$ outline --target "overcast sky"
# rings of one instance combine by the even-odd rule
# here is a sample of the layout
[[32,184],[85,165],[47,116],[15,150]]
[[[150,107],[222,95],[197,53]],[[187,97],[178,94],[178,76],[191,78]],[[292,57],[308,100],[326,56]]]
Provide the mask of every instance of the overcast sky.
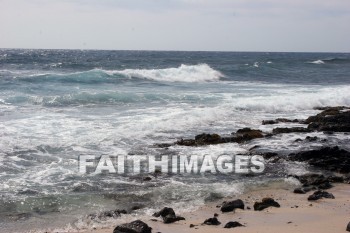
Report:
[[0,48],[7,48],[103,49],[128,50],[196,50],[237,51],[271,51],[350,52],[350,0],[0,0]]

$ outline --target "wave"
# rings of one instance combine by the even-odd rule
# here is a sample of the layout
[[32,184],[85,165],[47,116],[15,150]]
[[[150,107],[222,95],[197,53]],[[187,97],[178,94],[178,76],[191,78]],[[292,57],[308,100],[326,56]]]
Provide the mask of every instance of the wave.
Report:
[[306,63],[315,64],[322,64],[326,63],[322,60],[316,60],[314,61],[308,62]]
[[350,63],[350,59],[349,58],[333,57],[335,58],[330,57],[332,58],[319,59],[314,61],[308,62],[306,63],[315,64],[325,64],[325,63],[327,64],[332,63],[330,64],[346,63]]
[[139,79],[161,82],[204,82],[217,81],[224,76],[222,73],[212,68],[208,64],[188,65],[183,64],[176,68],[152,69],[136,69],[114,70],[93,69],[93,70],[71,73],[58,73],[54,74],[50,73],[39,73],[17,77],[18,80],[29,82],[48,82],[53,81],[60,82],[85,83],[122,82],[122,81]]
[[222,73],[213,69],[207,64],[191,65],[186,65],[182,64],[181,66],[177,68],[155,69],[147,70],[149,69],[128,69],[121,71],[108,71],[107,74],[119,74],[124,75],[130,78],[140,78],[153,80],[157,81],[178,82],[198,82],[213,81],[217,81],[224,76]]

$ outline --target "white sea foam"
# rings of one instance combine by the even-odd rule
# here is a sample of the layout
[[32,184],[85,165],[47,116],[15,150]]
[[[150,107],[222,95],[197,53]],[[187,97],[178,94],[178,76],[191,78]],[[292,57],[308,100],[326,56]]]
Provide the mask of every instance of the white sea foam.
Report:
[[315,107],[328,106],[350,105],[350,86],[337,86],[326,88],[322,88],[316,86],[304,91],[302,87],[298,88],[284,89],[283,85],[279,89],[279,91],[276,89],[274,94],[265,95],[261,95],[262,89],[259,95],[253,96],[252,94],[250,98],[235,98],[233,105],[235,108],[244,109],[255,111],[264,111],[272,113],[281,112],[292,112],[298,110],[309,110]]
[[190,65],[186,65],[182,64],[180,67],[176,68],[154,69],[128,69],[117,71],[119,70],[110,71],[106,71],[106,73],[111,74],[117,74],[124,75],[130,78],[138,78],[154,80],[158,81],[179,82],[198,82],[213,81],[217,81],[224,76],[220,71],[215,70],[206,64]]
[[309,62],[307,63],[316,64],[324,64],[324,61],[320,60],[316,60],[314,61]]

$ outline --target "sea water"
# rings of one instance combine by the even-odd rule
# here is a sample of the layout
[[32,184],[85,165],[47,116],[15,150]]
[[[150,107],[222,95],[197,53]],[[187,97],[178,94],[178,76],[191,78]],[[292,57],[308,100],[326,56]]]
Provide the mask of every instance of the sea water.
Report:
[[[307,173],[311,168],[302,163],[282,162],[277,166],[267,164],[264,173],[252,176],[233,174],[161,174],[157,177],[147,174],[80,174],[78,158],[83,155],[122,155],[159,156],[163,155],[212,156],[247,154],[254,145],[263,150],[287,154],[303,149],[337,145],[350,150],[349,136],[343,133],[328,135],[320,133],[277,135],[267,139],[258,139],[241,144],[233,143],[196,147],[172,146],[168,148],[159,148],[155,144],[175,142],[182,138],[191,138],[200,133],[216,133],[228,136],[240,128],[247,127],[262,130],[267,133],[272,131],[273,125],[261,125],[262,121],[281,117],[293,119],[304,119],[318,112],[314,107],[345,105],[350,106],[350,54],[312,53],[277,53],[113,51],[49,50],[22,50],[2,49],[0,56],[0,232],[43,232],[47,230],[73,231],[105,226],[114,226],[119,220],[102,219],[92,220],[87,215],[113,209],[129,209],[133,206],[143,207],[130,215],[123,216],[121,220],[145,217],[165,206],[173,207],[178,212],[191,210],[208,202],[227,196],[234,196],[249,190],[268,186],[291,187],[298,183],[287,175]],[[313,142],[296,143],[294,139],[303,138],[307,135],[327,138],[327,143]],[[151,176],[153,180],[146,182],[142,179],[146,176]],[[301,126],[294,123],[288,126]]]

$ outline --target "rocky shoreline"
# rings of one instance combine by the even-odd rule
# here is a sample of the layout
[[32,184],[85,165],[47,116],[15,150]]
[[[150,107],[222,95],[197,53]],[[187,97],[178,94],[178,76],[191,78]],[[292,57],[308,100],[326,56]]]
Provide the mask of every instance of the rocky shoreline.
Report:
[[[172,233],[184,233],[201,232],[208,233],[212,232],[223,233],[230,231],[245,233],[250,233],[257,232],[261,233],[280,232],[290,233],[295,232],[316,232],[320,233],[339,232],[347,232],[350,212],[349,208],[350,200],[350,186],[347,184],[335,184],[331,190],[333,198],[324,197],[317,200],[310,200],[306,194],[295,194],[291,190],[281,189],[263,189],[252,191],[236,197],[228,197],[222,202],[214,202],[200,208],[192,212],[182,213],[183,220],[170,223],[165,223],[163,217],[146,216],[140,217],[136,220],[137,217],[127,218],[119,222],[116,227],[83,231],[87,233],[149,233],[153,232]],[[232,211],[225,212],[221,207],[235,205],[238,204]],[[240,208],[242,203],[244,204],[244,209]]]
[[[338,199],[338,193],[334,194],[324,190],[331,190],[335,187],[340,187],[341,191],[339,195],[346,199],[346,194],[350,194],[350,152],[337,146],[328,146],[316,149],[302,150],[296,153],[292,153],[286,156],[281,155],[277,152],[268,152],[258,151],[258,146],[250,149],[250,154],[260,154],[270,163],[275,163],[282,160],[294,161],[307,163],[313,167],[326,171],[327,175],[316,173],[311,173],[299,176],[293,175],[300,183],[301,185],[292,191],[276,190],[292,198],[296,198],[306,206],[312,207],[314,203],[321,203],[326,207],[328,200]],[[291,119],[279,118],[275,120],[263,120],[262,125],[275,125],[281,123],[287,124],[292,123],[302,124],[305,127],[274,127],[271,132],[263,132],[262,130],[246,128],[240,129],[228,136],[213,134],[202,133],[191,139],[181,139],[173,143],[159,144],[155,145],[164,149],[174,145],[185,146],[194,146],[194,147],[227,143],[244,143],[256,139],[263,140],[278,134],[293,133],[299,133],[322,132],[326,135],[337,133],[346,133],[350,132],[350,107],[339,106],[333,107],[318,108],[321,112],[306,119]],[[228,200],[220,204],[216,204],[217,210],[223,212],[220,215],[215,212],[212,213],[212,217],[204,219],[200,222],[190,223],[186,228],[193,229],[198,229],[200,225],[201,232],[205,232],[204,227],[208,225],[215,226],[223,225],[223,228],[244,228],[243,232],[256,232],[249,230],[250,224],[248,221],[242,222],[232,215],[237,221],[230,221],[224,222],[218,217],[222,214],[249,211],[263,211],[268,212],[275,208],[286,208],[284,203],[281,204],[278,198],[273,198],[270,192],[262,192],[258,198],[254,197],[254,204],[249,199],[249,204],[241,198],[233,200]],[[161,232],[176,232],[176,226],[179,226],[177,222],[188,222],[186,217],[176,215],[175,210],[170,207],[165,207],[153,215],[154,218],[149,221],[144,222],[140,220],[133,221],[116,226],[113,230],[109,229],[102,232],[125,233],[141,233],[160,232],[152,230],[154,223],[160,229],[165,229],[158,224],[175,225],[171,230]],[[98,217],[115,217],[126,213],[126,210],[115,210],[101,215]],[[350,232],[350,223],[346,222],[342,222],[342,229]],[[307,136],[304,140],[310,141],[325,140],[314,137]],[[346,213],[348,221],[350,215],[346,207],[341,219],[344,219]],[[337,203],[338,206],[350,205],[348,198],[345,203]],[[210,228],[208,232],[222,232],[217,228]],[[180,226],[181,232],[191,232],[183,229],[183,225]],[[312,232],[324,232],[321,228]],[[295,204],[293,208],[298,208],[299,204]],[[282,228],[281,232],[290,232]],[[209,210],[214,211],[216,210],[212,206]],[[260,196],[265,193],[267,196]],[[294,223],[291,221],[286,224]],[[295,141],[304,141],[302,139]]]

